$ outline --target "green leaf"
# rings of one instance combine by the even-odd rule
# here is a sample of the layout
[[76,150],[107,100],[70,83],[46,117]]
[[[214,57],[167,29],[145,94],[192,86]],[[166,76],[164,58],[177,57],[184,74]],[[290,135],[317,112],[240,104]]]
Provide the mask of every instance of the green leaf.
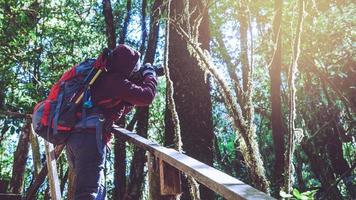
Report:
[[304,195],[303,195],[295,188],[294,190],[293,188],[293,193],[294,197],[298,198],[296,199],[304,200],[308,200],[308,197]]
[[292,192],[294,196],[298,198],[299,200],[301,196],[301,195],[299,191],[297,189],[293,189],[293,192]]
[[309,190],[311,191],[307,191],[302,193],[301,194],[310,198],[312,198],[315,194],[317,191],[318,190]]

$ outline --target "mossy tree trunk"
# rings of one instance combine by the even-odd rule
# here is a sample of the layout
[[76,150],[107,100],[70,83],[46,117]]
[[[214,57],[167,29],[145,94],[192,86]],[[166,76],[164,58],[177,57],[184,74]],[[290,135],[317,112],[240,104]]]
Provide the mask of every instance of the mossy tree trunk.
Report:
[[[181,128],[182,147],[184,152],[188,155],[201,161],[211,166],[213,162],[213,144],[214,134],[213,134],[210,93],[210,88],[203,71],[201,70],[197,60],[190,55],[186,42],[175,29],[170,29],[169,34],[169,51],[168,64],[170,72],[170,76],[173,82],[174,94],[174,98]],[[185,18],[184,29],[191,32],[194,28],[193,25],[195,20],[202,16],[202,21],[198,27],[199,31],[199,39],[204,49],[209,50],[209,44],[210,38],[208,16],[207,8],[203,1],[190,0],[189,2],[177,1],[172,1],[171,4],[170,18],[175,18],[183,16],[188,12],[195,10],[190,16],[190,18]],[[165,119],[166,125],[166,142],[166,146],[174,146],[174,128],[171,119],[171,115],[167,108]],[[205,200],[214,199],[214,193],[200,184],[200,198]],[[183,180],[183,194],[181,199],[192,199],[189,195],[187,183]]]

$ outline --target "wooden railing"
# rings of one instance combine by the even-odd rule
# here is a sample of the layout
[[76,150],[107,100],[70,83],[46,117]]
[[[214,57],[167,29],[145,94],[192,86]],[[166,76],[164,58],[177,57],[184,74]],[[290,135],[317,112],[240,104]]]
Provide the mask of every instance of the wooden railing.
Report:
[[[134,133],[122,128],[114,127],[112,132],[121,139],[130,143],[148,152],[148,166],[149,170],[157,170],[150,173],[156,173],[155,177],[158,177],[161,195],[175,195],[181,193],[180,173],[182,173],[193,178],[201,184],[212,190],[228,200],[237,200],[244,199],[251,200],[274,199],[266,194],[241,181],[218,170],[173,149],[169,148],[163,147],[156,143],[148,140]],[[60,199],[60,194],[58,194],[58,181],[53,180],[53,175],[55,176],[57,172],[53,172],[53,168],[55,168],[55,159],[59,157],[65,145],[60,145],[55,147],[55,149],[47,150],[47,165],[44,165],[28,189],[25,200],[34,199],[39,188],[44,181],[47,174],[49,174],[50,180],[51,193],[52,199]],[[155,162],[154,167],[151,162]]]
[[[173,149],[169,148],[163,147],[156,143],[148,140],[134,133],[122,128],[116,127],[112,130],[118,137],[133,144],[138,147],[149,152],[151,156],[153,156],[161,161],[160,163],[167,164],[182,172],[187,175],[192,177],[201,184],[202,184],[219,194],[226,199],[231,200],[235,200],[246,199],[251,200],[274,199],[266,194],[241,181],[218,170]],[[161,181],[166,180],[164,176],[165,173],[159,173]],[[161,183],[161,190],[168,187]]]

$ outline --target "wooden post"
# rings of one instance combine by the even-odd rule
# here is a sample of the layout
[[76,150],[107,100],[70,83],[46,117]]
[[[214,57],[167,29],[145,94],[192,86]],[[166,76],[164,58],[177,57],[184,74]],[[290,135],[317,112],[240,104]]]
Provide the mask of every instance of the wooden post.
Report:
[[149,183],[148,182],[149,188],[149,199],[152,200],[156,199],[160,199],[159,180],[159,176],[156,161],[154,155],[151,153],[147,152],[148,173],[148,177]]
[[31,123],[30,134],[30,140],[32,153],[34,168],[35,175],[36,177],[39,173],[41,169],[41,160],[40,155],[39,144],[37,136],[34,131],[33,128],[32,124]]
[[[178,179],[176,178],[177,174],[177,172],[173,170],[169,169],[168,170],[169,167],[174,168],[165,163],[163,162],[162,162],[151,153],[147,152],[148,169],[149,191],[149,199],[152,200],[157,200],[155,199],[164,200],[176,200],[177,195],[175,194],[180,194],[181,190],[180,189],[180,185],[178,186],[174,184],[178,182],[176,180],[180,181],[180,177]],[[162,175],[163,176],[160,175],[166,171],[170,174]],[[173,176],[173,181],[168,179],[172,178],[169,176]],[[178,175],[180,176],[179,172],[178,171]],[[164,193],[161,192],[164,191]]]
[[56,159],[54,149],[52,144],[46,141],[45,142],[46,158],[47,162],[48,174],[49,185],[50,187],[51,199],[55,200],[59,200],[61,199],[60,186],[58,178],[58,176],[56,164]]
[[161,195],[178,195],[182,192],[181,189],[181,173],[175,168],[163,161],[164,160],[159,159],[159,166],[160,186],[160,191]]

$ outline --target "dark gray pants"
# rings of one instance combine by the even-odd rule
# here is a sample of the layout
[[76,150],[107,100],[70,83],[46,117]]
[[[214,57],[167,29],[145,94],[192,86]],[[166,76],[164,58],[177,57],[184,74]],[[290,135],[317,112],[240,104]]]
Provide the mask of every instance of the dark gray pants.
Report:
[[67,143],[66,147],[66,151],[68,162],[70,166],[74,171],[75,177],[74,181],[75,189],[74,200],[104,200],[106,193],[104,185],[104,167],[106,151],[105,145],[103,145],[103,154],[101,155],[98,151],[97,143],[96,138],[95,131],[84,131],[80,132],[72,133]]

